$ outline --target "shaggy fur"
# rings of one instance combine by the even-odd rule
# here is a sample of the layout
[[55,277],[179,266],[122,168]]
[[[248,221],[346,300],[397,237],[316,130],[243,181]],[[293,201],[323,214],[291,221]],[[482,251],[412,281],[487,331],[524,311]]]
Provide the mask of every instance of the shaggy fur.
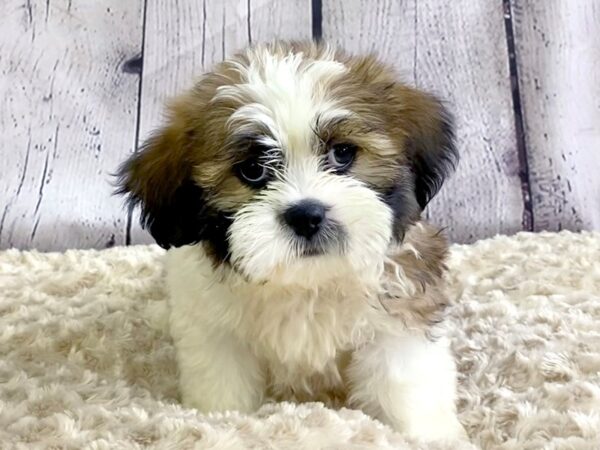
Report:
[[162,248],[172,248],[167,263],[167,282],[170,294],[170,331],[176,345],[182,403],[205,412],[256,411],[268,395],[282,399],[311,400],[334,393],[377,418],[410,435],[436,440],[464,435],[455,408],[456,370],[446,342],[431,327],[441,321],[447,301],[441,284],[447,245],[438,232],[419,220],[422,210],[439,189],[457,157],[450,114],[436,97],[403,84],[392,69],[372,56],[350,56],[326,44],[277,42],[253,46],[218,65],[174,101],[167,123],[120,169],[119,193],[126,194],[131,206],[141,205],[142,221]]
[[[355,203],[359,207],[365,200],[360,191],[361,186],[377,193],[392,212],[394,236],[401,237],[406,227],[419,219],[421,210],[438,191],[458,157],[454,142],[453,120],[447,108],[435,96],[410,87],[402,82],[392,68],[371,55],[353,56],[326,44],[277,42],[252,47],[215,66],[212,71],[203,75],[191,90],[182,93],[170,103],[166,123],[119,170],[119,193],[126,194],[131,206],[142,206],[142,221],[160,246],[166,248],[201,242],[218,265],[230,255],[230,224],[244,214],[249,204],[277,209],[314,192],[330,191],[330,195],[348,191],[338,202],[341,209],[357,195]],[[357,150],[356,158],[343,174],[344,182],[332,177],[333,168],[327,165],[327,156],[335,144],[352,144]],[[238,168],[251,159],[268,168],[269,177],[262,186],[252,186],[240,179]],[[256,242],[256,247],[273,247],[267,236]]]
[[438,98],[404,84],[389,67],[372,56],[349,56],[327,44],[276,43],[255,45],[218,65],[176,100],[166,123],[120,170],[120,193],[126,194],[131,205],[141,205],[143,222],[161,246],[172,249],[167,262],[167,282],[170,294],[170,330],[176,347],[183,403],[205,412],[257,411],[268,394],[283,399],[313,400],[333,392],[377,418],[410,435],[436,440],[465,435],[455,411],[456,371],[446,340],[438,339],[432,327],[442,319],[446,301],[441,282],[447,245],[440,233],[420,221],[421,211],[440,188],[456,157],[451,116]]
[[[166,304],[162,268],[163,251],[153,246],[46,254],[11,250],[0,253],[0,448],[179,448],[242,449],[246,448],[417,449],[451,449],[472,448],[465,444],[430,445],[407,439],[358,411],[329,409],[320,404],[269,403],[251,416],[237,413],[205,415],[179,405],[174,347],[168,335],[162,331]],[[468,246],[451,247],[448,282],[452,297],[460,300],[448,308],[448,317],[442,326],[451,339],[459,370],[459,416],[475,446],[487,449],[559,449],[592,450],[600,447],[600,234],[560,232],[499,237]]]

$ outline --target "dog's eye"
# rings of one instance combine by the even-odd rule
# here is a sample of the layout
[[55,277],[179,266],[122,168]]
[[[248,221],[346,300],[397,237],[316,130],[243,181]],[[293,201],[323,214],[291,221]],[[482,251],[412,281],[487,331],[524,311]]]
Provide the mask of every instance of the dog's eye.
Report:
[[354,160],[356,155],[357,149],[356,145],[349,143],[337,143],[332,145],[328,153],[327,158],[328,166],[338,173],[342,173],[348,169]]
[[236,166],[236,171],[239,178],[248,185],[255,188],[263,187],[267,182],[269,175],[267,168],[262,164],[258,158],[250,158]]

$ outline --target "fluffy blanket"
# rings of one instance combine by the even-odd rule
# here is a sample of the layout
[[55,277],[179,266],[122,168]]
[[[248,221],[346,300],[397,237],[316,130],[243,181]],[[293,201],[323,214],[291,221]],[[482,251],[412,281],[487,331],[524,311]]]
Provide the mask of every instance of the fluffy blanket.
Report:
[[236,413],[205,415],[178,405],[173,346],[158,322],[164,317],[164,292],[161,280],[161,250],[154,245],[93,251],[78,250],[48,254],[10,250],[0,253],[0,448],[178,448],[243,449],[247,448],[366,449],[409,448],[600,449],[600,234],[560,232],[499,237],[452,249],[449,279],[451,295],[457,300],[446,325],[460,367],[459,412],[472,443],[427,444],[408,440],[359,411],[327,409],[323,404],[268,404],[251,416]]

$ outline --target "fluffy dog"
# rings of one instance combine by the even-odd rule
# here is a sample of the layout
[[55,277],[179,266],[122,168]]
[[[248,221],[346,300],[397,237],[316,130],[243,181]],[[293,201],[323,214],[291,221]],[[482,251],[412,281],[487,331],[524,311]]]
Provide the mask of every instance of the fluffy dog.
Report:
[[441,287],[447,244],[438,231],[420,221],[421,212],[440,187],[457,158],[451,116],[438,99],[399,82],[391,69],[371,56],[350,56],[329,46],[306,43],[275,43],[253,47],[218,65],[172,103],[168,120],[120,170],[120,193],[127,194],[131,206],[141,205],[142,223],[168,254],[167,282],[170,295],[170,330],[176,349],[183,403],[204,412],[230,410],[253,411],[266,399],[340,399],[410,435],[426,439],[453,438],[464,434],[455,411],[455,364],[446,343],[432,332],[447,303]]

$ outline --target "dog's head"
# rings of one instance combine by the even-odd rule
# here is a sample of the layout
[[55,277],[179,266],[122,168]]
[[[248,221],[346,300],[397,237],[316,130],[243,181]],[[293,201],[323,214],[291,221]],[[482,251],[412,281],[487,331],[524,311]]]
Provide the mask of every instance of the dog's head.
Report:
[[351,57],[324,45],[275,43],[252,48],[219,65],[171,105],[168,123],[120,168],[120,193],[128,193],[129,202],[142,207],[142,223],[163,248],[202,242],[215,264],[229,264],[251,280],[290,283],[311,283],[349,269],[358,273],[380,265],[391,240],[401,240],[407,227],[419,219],[422,210],[439,189],[456,158],[451,117],[438,99],[398,82],[392,70],[371,56]]

